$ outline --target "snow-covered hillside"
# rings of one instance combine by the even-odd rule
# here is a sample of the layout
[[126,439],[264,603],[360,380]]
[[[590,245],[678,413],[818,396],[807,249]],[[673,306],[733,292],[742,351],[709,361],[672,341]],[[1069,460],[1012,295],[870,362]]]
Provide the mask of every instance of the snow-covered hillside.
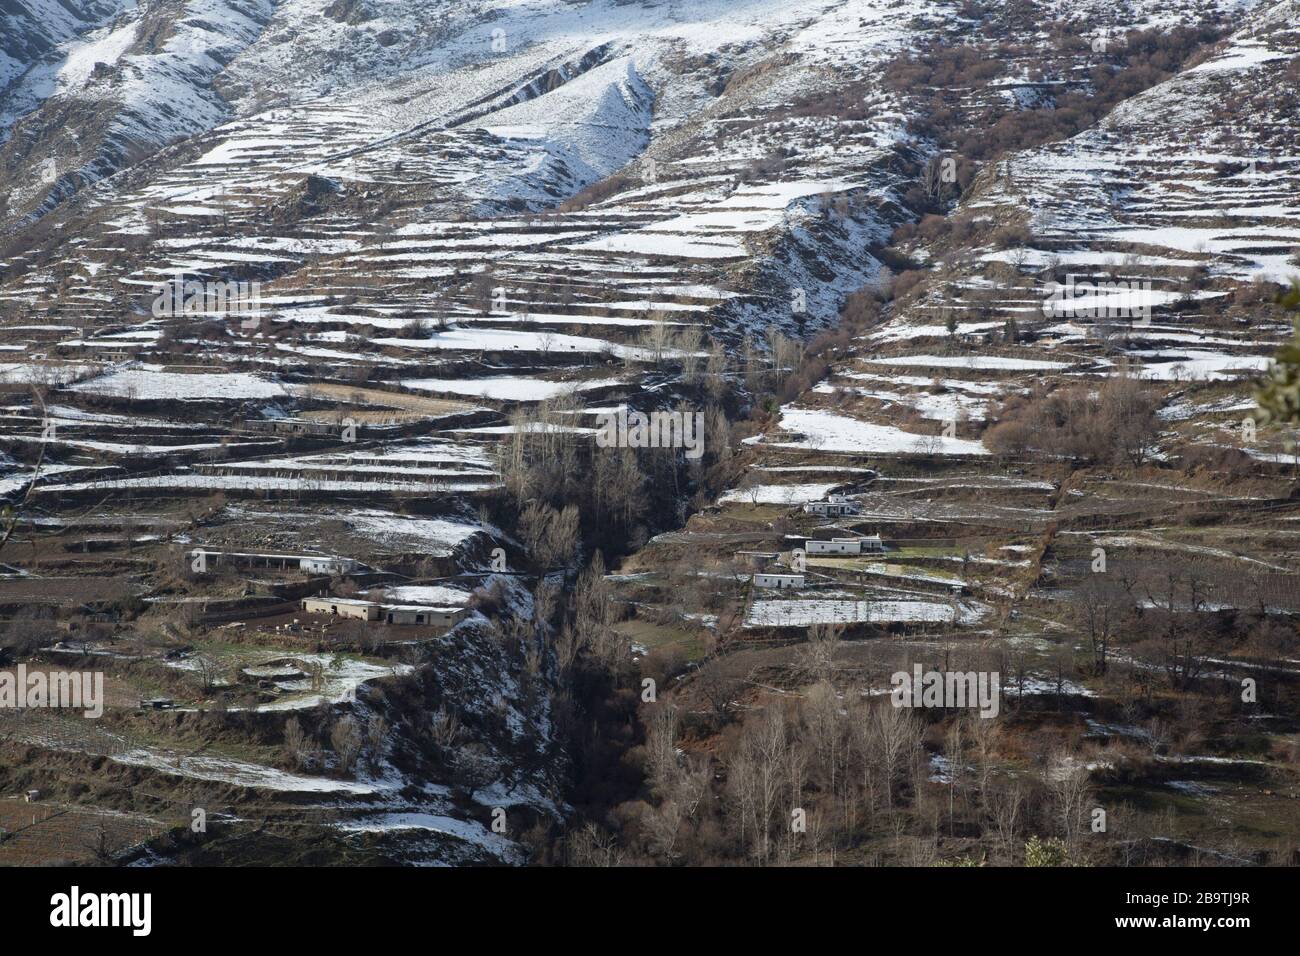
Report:
[[[135,0],[15,0],[0,11],[0,88],[6,100],[11,93],[6,89],[28,68],[53,52],[58,47],[74,40],[133,7]],[[12,107],[0,107],[0,118],[12,112]]]
[[[598,657],[608,670],[585,684],[622,694],[650,636],[681,627],[696,661],[759,634],[826,623],[994,634],[1050,575],[1048,538],[1158,522],[1108,474],[1071,479],[1074,450],[999,443],[996,429],[1032,398],[1057,389],[1086,411],[1114,377],[1150,388],[1152,433],[1109,468],[1213,469],[1229,451],[1257,484],[1240,494],[1192,488],[1188,501],[1286,503],[1281,446],[1239,440],[1250,386],[1288,332],[1271,303],[1278,284],[1300,269],[1300,0],[933,0],[12,0],[0,14],[0,493],[24,520],[0,563],[5,606],[47,608],[114,667],[114,728],[102,733],[33,719],[14,740],[65,760],[49,776],[61,788],[84,761],[110,757],[115,809],[132,810],[127,780],[176,789],[205,785],[248,820],[304,818],[341,858],[388,862],[523,862],[522,833],[491,830],[496,809],[532,832],[564,817],[571,744],[614,707],[580,707],[574,663]],[[793,532],[840,534],[839,516],[866,540],[892,528],[914,544],[862,562],[826,552],[783,601],[761,600],[734,563],[790,552]],[[710,427],[704,458],[598,453],[597,423],[628,411],[695,411]],[[629,620],[573,620],[581,603],[617,602]],[[841,489],[855,496],[852,515],[800,507]],[[1251,565],[1292,574],[1268,539]],[[597,551],[642,565],[605,578]],[[140,703],[154,694],[178,704],[175,720]],[[619,745],[641,746],[622,710]]]

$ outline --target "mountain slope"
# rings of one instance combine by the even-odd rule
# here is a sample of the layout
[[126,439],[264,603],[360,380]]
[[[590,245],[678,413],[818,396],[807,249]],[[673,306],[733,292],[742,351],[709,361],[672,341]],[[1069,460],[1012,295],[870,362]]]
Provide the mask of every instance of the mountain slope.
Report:
[[[674,862],[652,838],[678,805],[642,781],[640,751],[655,718],[633,691],[651,674],[699,725],[682,762],[693,786],[717,787],[733,768],[711,763],[770,702],[872,701],[876,653],[921,656],[943,643],[985,666],[996,654],[1019,655],[1020,699],[1045,697],[1053,672],[1075,700],[1025,732],[1077,737],[1144,705],[1093,673],[1064,672],[1079,570],[1091,551],[1174,554],[1216,562],[1215,608],[1245,614],[1240,594],[1282,592],[1298,571],[1278,539],[1252,529],[1250,507],[1294,509],[1278,433],[1241,441],[1250,383],[1286,330],[1268,295],[1296,262],[1296,1],[900,3],[895,0],[481,0],[167,0],[142,6],[69,6],[38,27],[39,8],[22,5],[2,105],[0,260],[1,493],[19,514],[0,587],[14,657],[96,662],[114,690],[104,725],[40,717],[7,728],[4,782],[170,826],[137,852],[139,861],[509,863],[541,858],[570,821],[622,828],[632,853]],[[1076,465],[1077,434],[1044,445],[1045,424],[1113,399],[1114,378],[1150,389],[1152,434],[1089,426],[1125,440],[1121,455]],[[748,561],[793,554],[789,538],[881,533],[894,553],[862,561],[819,560],[808,589],[773,597],[752,586]],[[677,448],[605,448],[593,427],[620,408],[699,414],[709,429],[698,459]],[[856,629],[830,696],[804,686],[824,663],[790,647],[817,623]],[[301,603],[322,594],[452,619],[445,627],[352,620]],[[1056,292],[1076,282],[1136,282],[1137,322]],[[921,833],[927,787],[964,770],[961,754],[908,778]],[[222,814],[217,839],[191,839],[173,827],[196,800]],[[799,505],[840,489],[861,507],[853,521],[805,513]],[[842,848],[867,853],[900,853],[881,833],[848,832]],[[714,850],[754,858],[723,814]],[[1134,647],[1135,673],[1172,666]]]

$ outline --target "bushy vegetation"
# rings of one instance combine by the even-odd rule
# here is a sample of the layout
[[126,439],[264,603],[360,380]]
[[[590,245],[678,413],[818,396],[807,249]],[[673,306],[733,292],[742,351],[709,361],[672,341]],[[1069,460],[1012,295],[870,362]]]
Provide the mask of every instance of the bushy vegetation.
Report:
[[[977,168],[1016,151],[1067,138],[1094,124],[1117,104],[1165,80],[1223,33],[1211,25],[1133,31],[1108,39],[1105,49],[1090,54],[1090,39],[1070,24],[1048,24],[1049,43],[1030,46],[1007,41],[1001,20],[990,18],[983,23],[983,35],[976,43],[935,43],[920,53],[902,55],[886,69],[885,82],[897,92],[919,102],[920,109],[908,126],[916,136],[933,141],[955,164],[956,178],[946,183],[939,176],[939,157],[930,158],[903,197],[907,206],[920,214],[946,212],[950,203],[965,191]],[[1020,97],[1007,101],[1005,88],[992,85],[1020,72],[1027,74]],[[1007,20],[1016,20],[1014,5],[1002,12]],[[1083,73],[1075,69],[1079,58],[1089,63]],[[977,10],[983,19],[992,11]],[[970,91],[955,97],[953,90]]]
[[1135,378],[1119,373],[1108,378],[1098,387],[1078,385],[1038,389],[1025,396],[1015,395],[1003,404],[997,414],[997,423],[986,432],[984,439],[988,447],[1000,454],[1019,455],[1035,452],[1091,463],[1140,465],[1147,458],[1158,429],[1156,396]]
[[1259,406],[1259,417],[1264,423],[1293,424],[1300,423],[1300,282],[1281,298],[1282,305],[1297,314],[1295,320],[1295,334],[1291,342],[1281,348],[1277,354],[1275,364],[1266,383],[1256,395]]

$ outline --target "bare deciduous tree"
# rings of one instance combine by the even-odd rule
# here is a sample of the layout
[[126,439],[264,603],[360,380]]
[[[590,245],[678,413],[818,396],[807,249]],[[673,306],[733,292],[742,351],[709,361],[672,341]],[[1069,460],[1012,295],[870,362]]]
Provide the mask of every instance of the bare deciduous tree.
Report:
[[284,735],[285,743],[285,755],[295,769],[301,769],[305,765],[308,753],[306,738],[300,723],[296,717],[292,717],[286,722]]
[[362,735],[355,719],[349,715],[335,722],[331,729],[330,736],[331,747],[337,757],[339,773],[346,775],[352,772],[362,747]]

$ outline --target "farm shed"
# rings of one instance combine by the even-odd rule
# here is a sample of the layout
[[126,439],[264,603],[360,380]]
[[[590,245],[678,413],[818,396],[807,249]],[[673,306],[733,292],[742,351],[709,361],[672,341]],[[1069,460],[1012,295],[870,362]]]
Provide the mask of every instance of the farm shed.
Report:
[[304,598],[301,603],[302,609],[309,613],[329,614],[341,617],[368,621],[376,621],[380,619],[381,607],[376,603],[360,600],[325,596],[327,597]]
[[379,622],[396,625],[410,625],[452,627],[462,619],[468,611],[464,608],[423,605],[388,605],[364,600],[324,596],[304,598],[301,603],[302,609],[310,613],[328,614],[371,622]]
[[449,627],[454,626],[465,614],[464,608],[409,605],[390,605],[383,608],[384,619],[387,624],[399,624],[430,625]]
[[854,538],[835,538],[830,540],[808,539],[805,545],[805,551],[807,555],[821,554],[858,555],[862,553],[862,539]]
[[884,548],[881,538],[877,535],[863,537],[847,538],[833,538],[829,540],[815,539],[807,539],[804,550],[806,554],[826,554],[859,555],[865,553],[878,553],[883,552]]
[[857,514],[861,511],[858,504],[841,495],[831,495],[826,499],[818,501],[807,502],[803,504],[802,509],[805,513],[824,515],[842,515]]
[[188,552],[192,567],[199,572],[214,570],[223,566],[266,569],[286,571],[295,569],[311,573],[346,574],[358,570],[362,564],[351,558],[329,555],[273,554],[220,551],[203,549],[194,549]]
[[753,583],[756,587],[769,588],[802,588],[805,584],[805,575],[799,574],[757,573],[753,575]]

